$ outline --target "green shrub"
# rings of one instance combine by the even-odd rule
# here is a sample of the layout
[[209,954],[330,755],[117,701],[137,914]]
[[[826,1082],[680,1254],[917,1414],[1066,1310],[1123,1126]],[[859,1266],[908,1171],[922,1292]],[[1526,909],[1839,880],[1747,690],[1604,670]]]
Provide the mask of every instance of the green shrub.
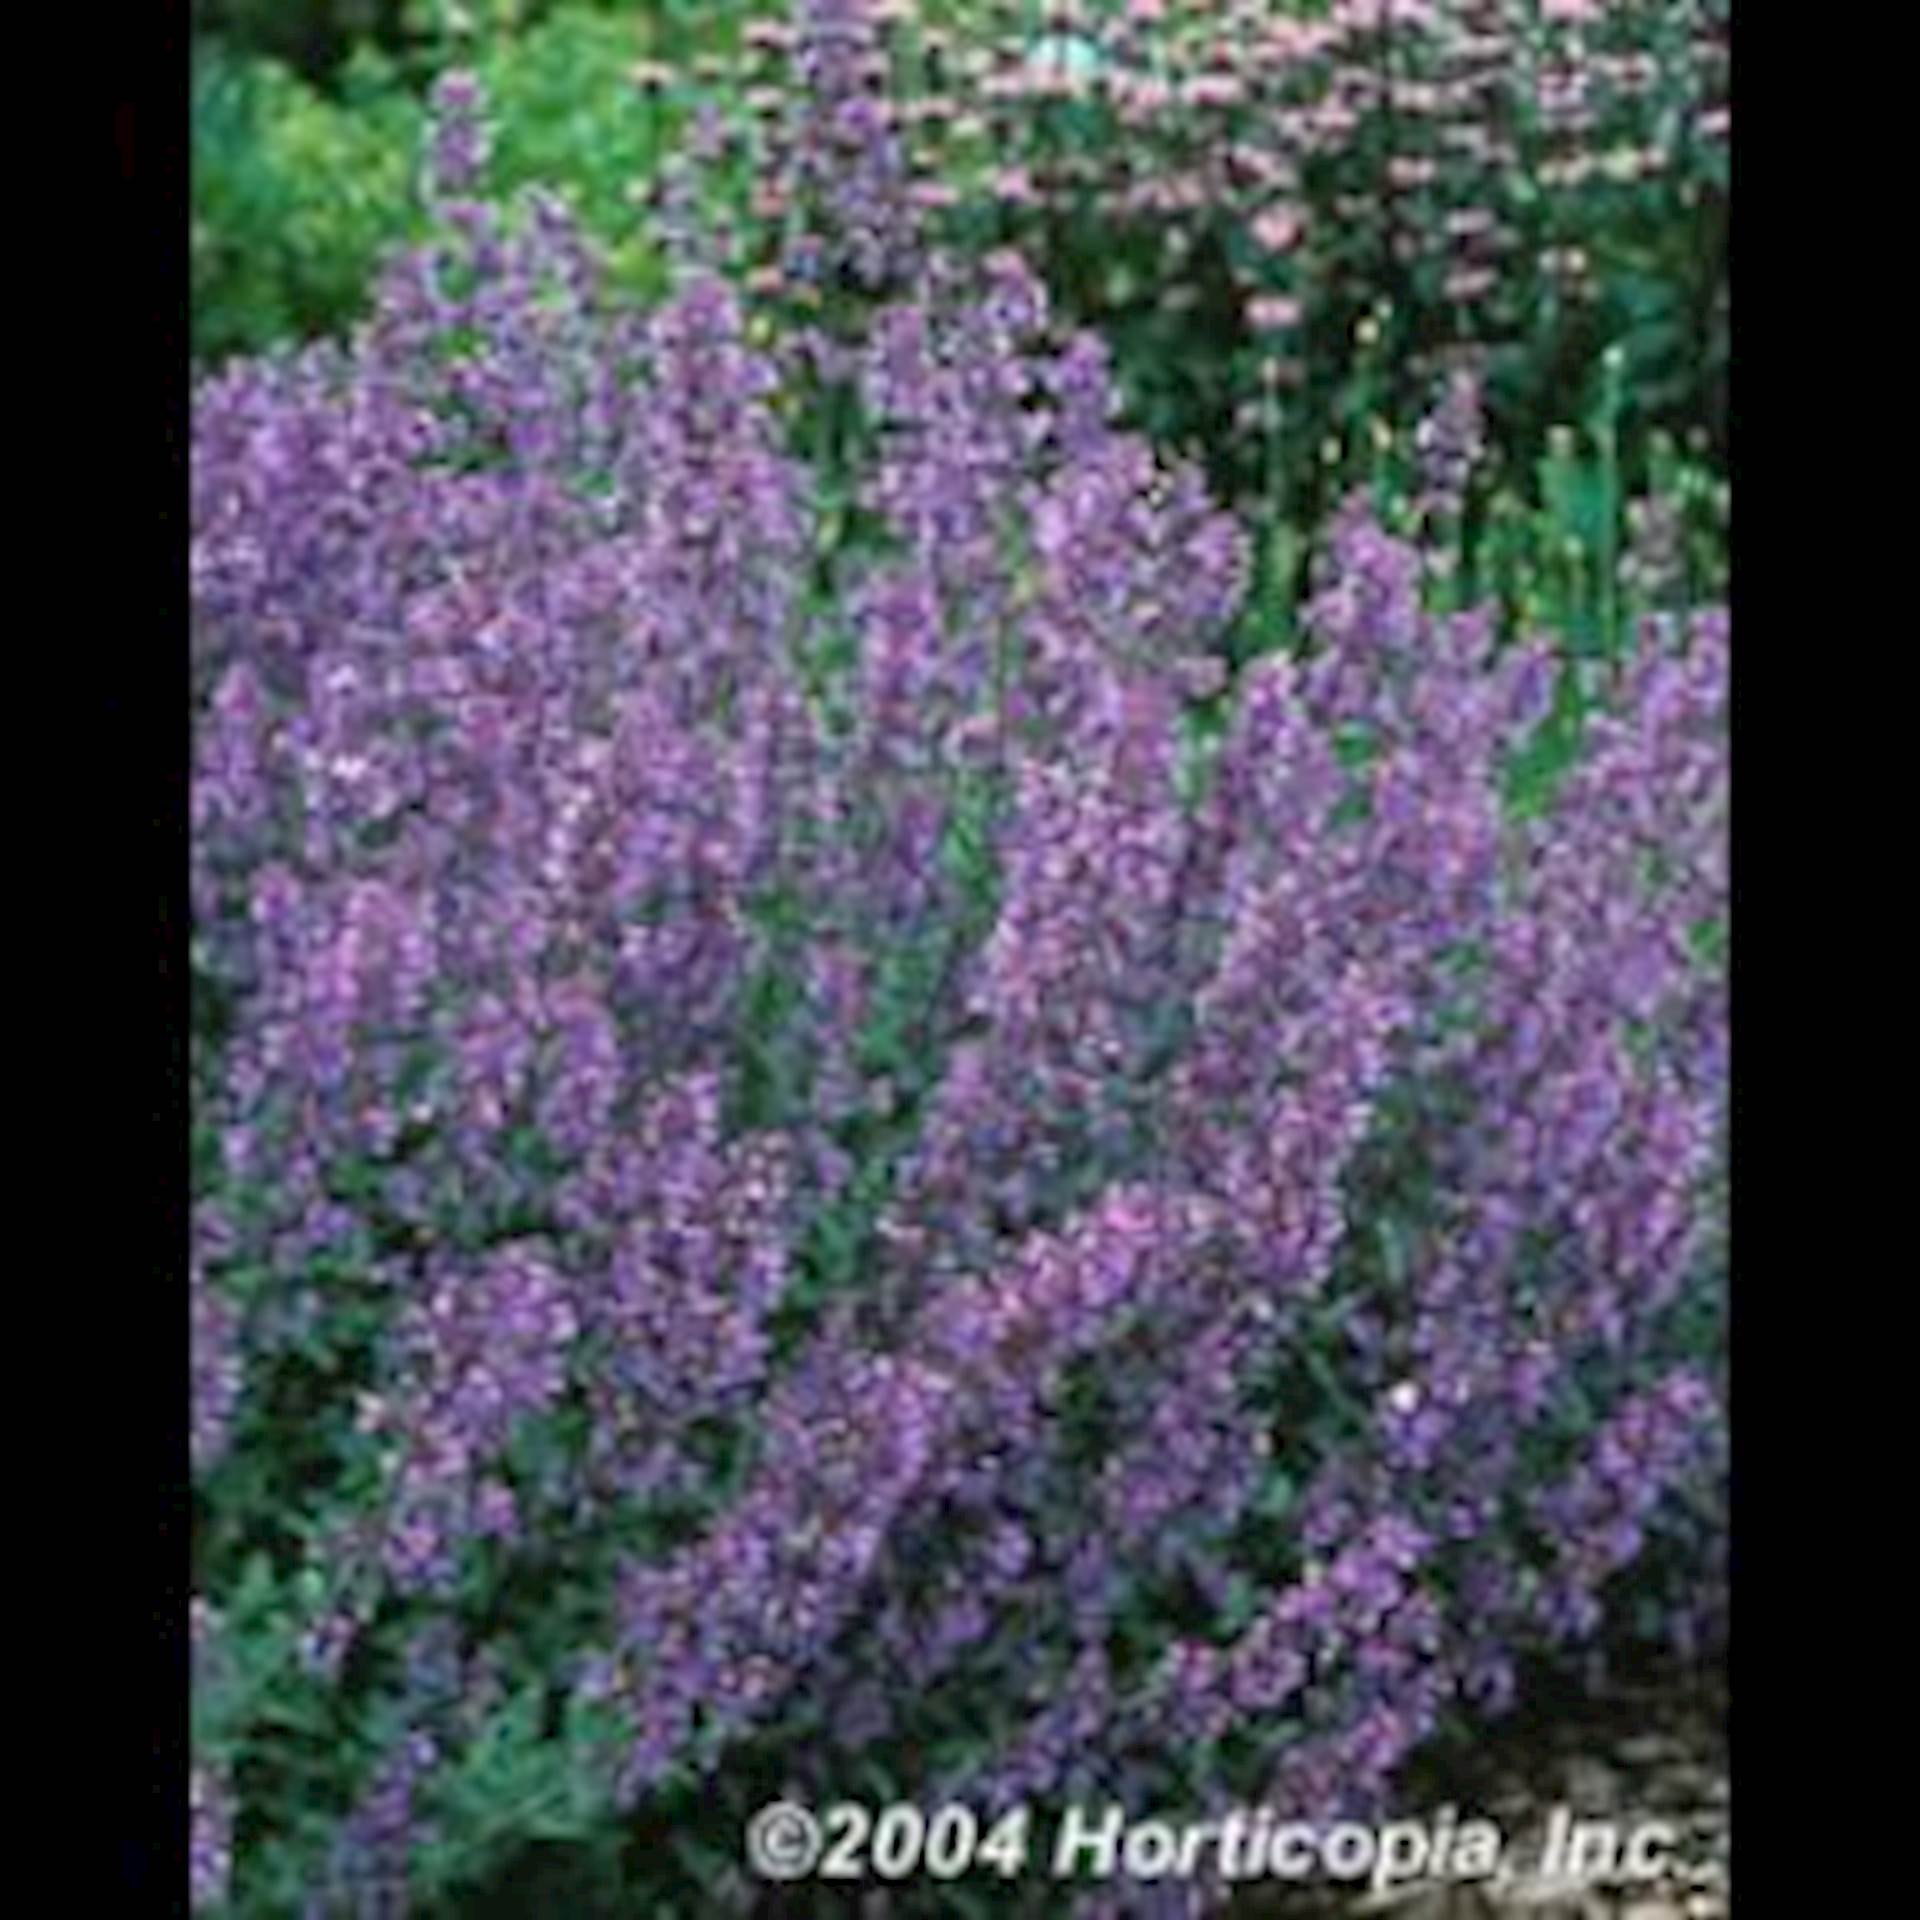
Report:
[[194,0],[191,17],[195,34],[213,38],[245,57],[277,60],[314,79],[330,75],[355,46],[370,42],[397,48],[406,28],[409,0],[243,0]]
[[196,357],[208,361],[337,330],[357,313],[383,247],[407,233],[416,208],[412,179],[421,117],[414,101],[371,56],[355,62],[343,100],[329,100],[275,60],[237,60],[214,45],[195,51],[192,97],[193,174],[191,239],[192,343]]
[[[192,337],[196,358],[208,362],[345,329],[364,308],[383,252],[423,231],[415,171],[424,117],[411,66],[365,45],[345,62],[331,91],[323,91],[276,59],[245,57],[214,40],[196,49],[193,74]],[[634,83],[641,59],[685,45],[697,24],[702,45],[724,45],[732,7],[713,8],[696,24],[687,8],[608,11],[575,7],[553,14],[522,33],[506,31],[499,8],[486,16],[498,30],[474,34],[466,46],[493,108],[496,180],[507,192],[532,181],[557,185],[606,254],[614,280],[639,293],[655,288],[657,253],[636,208],[685,110],[679,90],[650,95]],[[437,57],[451,57],[461,44],[443,35]]]

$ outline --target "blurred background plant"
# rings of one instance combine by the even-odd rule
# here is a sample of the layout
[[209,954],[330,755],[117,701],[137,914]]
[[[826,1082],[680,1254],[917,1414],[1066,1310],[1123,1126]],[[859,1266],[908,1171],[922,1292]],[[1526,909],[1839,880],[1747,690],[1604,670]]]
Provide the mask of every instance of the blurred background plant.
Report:
[[244,58],[270,59],[290,67],[311,81],[330,78],[355,47],[374,43],[395,51],[404,43],[410,0],[306,0],[290,6],[285,0],[194,0],[190,18],[196,39],[212,42]]
[[[946,240],[977,251],[1017,244],[1044,274],[1063,311],[1109,339],[1133,417],[1160,442],[1200,450],[1225,492],[1265,497],[1310,522],[1325,504],[1324,439],[1381,408],[1416,409],[1437,372],[1467,362],[1482,371],[1498,444],[1526,471],[1550,429],[1583,406],[1602,347],[1622,349],[1620,459],[1642,481],[1652,427],[1725,451],[1728,0],[1235,0],[1224,8],[1164,0],[871,0],[848,13],[873,52],[874,108]],[[637,210],[696,105],[763,153],[788,107],[787,41],[741,36],[744,20],[785,10],[756,0],[466,0],[209,1],[195,11],[194,351],[204,360],[341,329],[359,310],[382,248],[421,231],[413,174],[424,84],[456,59],[480,72],[493,105],[503,188],[533,179],[564,187],[620,275],[646,286],[655,247]],[[785,214],[751,216],[762,262],[782,244]]]
[[419,133],[411,98],[390,83],[377,57],[358,58],[344,76],[345,95],[329,99],[275,59],[239,57],[215,43],[196,52],[192,77],[193,197],[191,234],[192,342],[196,356],[209,361],[338,330],[357,313],[382,246],[406,231],[413,212],[410,153]]
[[1633,479],[1644,478],[1648,430],[1702,434],[1717,453],[1726,433],[1727,0],[1035,0],[868,7],[883,29],[894,121],[950,243],[1019,247],[1040,266],[1063,309],[1111,342],[1132,415],[1156,440],[1203,454],[1218,489],[1235,498],[1280,496],[1307,521],[1329,504],[1317,447],[1370,413],[1414,408],[1437,373],[1465,364],[1483,373],[1496,444],[1526,470],[1551,428],[1583,406],[1603,347],[1620,347],[1620,455]]
[[382,255],[427,229],[416,169],[425,124],[424,91],[435,75],[456,63],[473,67],[486,84],[494,118],[494,177],[503,191],[538,182],[563,194],[605,254],[614,281],[644,297],[659,291],[659,246],[638,209],[694,100],[700,72],[731,44],[743,4],[552,5],[533,0],[483,0],[483,4],[262,4],[201,6],[192,67],[191,340],[198,363],[342,332],[364,313]]

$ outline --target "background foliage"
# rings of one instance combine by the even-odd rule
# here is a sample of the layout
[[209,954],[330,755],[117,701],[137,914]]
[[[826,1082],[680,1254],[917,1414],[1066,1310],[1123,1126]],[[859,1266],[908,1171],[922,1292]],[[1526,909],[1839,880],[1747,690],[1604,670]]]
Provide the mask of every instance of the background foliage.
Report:
[[643,63],[697,44],[711,54],[726,49],[733,29],[729,7],[574,6],[498,10],[454,31],[421,16],[414,31],[370,32],[351,9],[328,18],[327,57],[305,54],[283,28],[308,17],[298,6],[210,12],[192,61],[193,181],[190,260],[193,352],[202,363],[340,332],[364,315],[381,258],[426,231],[418,158],[425,135],[424,86],[453,58],[472,62],[493,100],[497,174],[502,191],[542,182],[566,194],[604,249],[616,278],[639,295],[660,290],[659,251],[643,217],[649,187],[690,108],[686,89],[662,89],[636,75]]

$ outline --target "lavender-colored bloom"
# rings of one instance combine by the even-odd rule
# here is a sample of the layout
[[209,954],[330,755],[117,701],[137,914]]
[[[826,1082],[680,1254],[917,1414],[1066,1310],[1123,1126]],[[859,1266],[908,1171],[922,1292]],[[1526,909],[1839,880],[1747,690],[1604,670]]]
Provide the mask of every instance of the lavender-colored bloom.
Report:
[[485,1472],[490,1460],[504,1450],[518,1422],[553,1405],[565,1386],[567,1358],[579,1324],[567,1283],[538,1246],[505,1248],[471,1272],[449,1267],[433,1280],[397,1331],[398,1373],[393,1385],[368,1406],[364,1424],[394,1450],[391,1502],[380,1526],[379,1554],[391,1578],[401,1586],[444,1585],[453,1577],[455,1555],[463,1538],[512,1535],[514,1509],[504,1487]]
[[[894,244],[900,131],[869,98],[879,27],[857,8],[816,6],[800,37],[823,76],[807,191],[839,205],[817,255],[894,298],[839,314],[795,355],[755,345],[735,295],[696,270],[644,320],[615,312],[563,214],[474,204],[478,102],[457,83],[443,99],[438,236],[390,270],[369,325],[346,345],[228,371],[194,396],[194,915],[205,1158],[191,1284],[195,1457],[217,1542],[255,1475],[209,1472],[289,1383],[314,1396],[316,1557],[337,1575],[300,1619],[303,1688],[363,1752],[374,1698],[381,1754],[315,1891],[348,1911],[403,1910],[424,1780],[519,1684],[526,1574],[557,1567],[568,1621],[603,1610],[565,1684],[624,1725],[615,1784],[636,1803],[698,1771],[724,1797],[736,1741],[829,1800],[875,1744],[926,1787],[1003,1804],[1058,1792],[1173,1805],[1190,1757],[1209,1805],[1271,1790],[1305,1818],[1370,1807],[1456,1699],[1501,1702],[1523,1657],[1588,1631],[1609,1581],[1657,1536],[1684,1550],[1673,1625],[1712,1632],[1717,1561],[1718,1405],[1681,1324],[1713,1298],[1725,1092],[1725,616],[1647,624],[1620,668],[1583,672],[1586,738],[1549,806],[1516,820],[1506,776],[1560,682],[1553,649],[1426,606],[1427,558],[1354,501],[1325,530],[1295,652],[1227,672],[1218,647],[1246,588],[1246,539],[1197,478],[1122,430],[1104,351],[1054,329],[1041,282],[1013,255],[966,272]],[[859,420],[828,452],[836,492],[787,441],[788,403],[822,373]],[[194,1799],[196,1887],[225,1877],[231,1789],[202,1768]],[[1472,440],[1464,389],[1423,446],[1434,488],[1457,490]],[[937,1741],[981,1699],[1014,1715],[995,1749],[962,1766]],[[1374,29],[1352,9],[1324,30],[1355,47]]]
[[802,0],[791,25],[792,110],[774,131],[779,145],[771,175],[782,201],[802,217],[782,265],[789,280],[800,285],[841,283],[862,291],[879,290],[910,272],[920,242],[907,155],[891,96],[873,81],[887,68],[877,9],[867,0]]
[[697,1424],[743,1407],[763,1382],[768,1363],[767,1321],[788,1280],[785,1231],[791,1182],[786,1157],[777,1143],[721,1139],[720,1086],[712,1076],[697,1076],[666,1088],[618,1144],[599,1142],[564,1200],[570,1218],[609,1241],[605,1264],[579,1293],[593,1427],[594,1478],[631,1495],[663,1492],[683,1478],[682,1435]]
[[190,1844],[190,1902],[194,1910],[218,1906],[225,1901],[231,1876],[233,1807],[226,1783],[204,1767],[194,1766],[189,1772]]
[[843,1375],[825,1361],[794,1378],[765,1413],[765,1467],[718,1529],[662,1567],[633,1567],[623,1582],[619,1605],[623,1646],[636,1671],[616,1696],[632,1721],[635,1739],[623,1774],[623,1791],[636,1796],[655,1782],[702,1727],[713,1742],[768,1712],[802,1669],[830,1642],[863,1592],[891,1522],[915,1489],[937,1436],[948,1384],[923,1368],[880,1361],[859,1363]]
[[417,1836],[416,1796],[422,1783],[441,1757],[432,1737],[416,1731],[402,1737],[376,1767],[372,1780],[336,1833],[323,1880],[311,1893],[305,1912],[308,1920],[328,1920],[335,1914],[349,1914],[356,1920],[403,1920],[411,1909],[409,1857]]
[[488,153],[481,87],[473,73],[452,69],[439,77],[432,92],[433,136],[429,152],[429,179],[435,194],[447,201],[472,192],[482,184]]
[[1536,1522],[1554,1545],[1554,1565],[1533,1606],[1550,1630],[1570,1638],[1586,1638],[1599,1622],[1598,1592],[1608,1576],[1636,1558],[1644,1542],[1644,1527],[1671,1487],[1711,1449],[1718,1408],[1710,1388],[1696,1374],[1682,1368],[1643,1393],[1626,1399],[1594,1437],[1587,1457],[1567,1480],[1536,1495],[1530,1505]]
[[1450,376],[1438,402],[1416,429],[1415,448],[1419,466],[1422,509],[1443,525],[1458,521],[1464,507],[1468,487],[1486,449],[1481,383],[1472,371],[1462,370]]
[[211,1466],[225,1450],[234,1410],[242,1387],[243,1373],[239,1342],[239,1316],[234,1306],[220,1295],[196,1260],[190,1279],[191,1331],[191,1457],[196,1472]]

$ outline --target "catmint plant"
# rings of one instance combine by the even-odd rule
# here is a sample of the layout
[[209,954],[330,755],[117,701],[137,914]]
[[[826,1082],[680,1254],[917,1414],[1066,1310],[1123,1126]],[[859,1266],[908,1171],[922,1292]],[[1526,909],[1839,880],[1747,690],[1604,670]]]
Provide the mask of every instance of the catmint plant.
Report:
[[[1424,537],[1352,494],[1315,540],[1294,646],[1226,664],[1253,575],[1251,538],[1203,477],[1127,425],[1114,363],[1018,254],[892,247],[893,133],[851,106],[872,67],[860,8],[818,6],[794,30],[821,69],[802,228],[861,290],[804,345],[760,338],[754,296],[696,257],[655,310],[612,296],[562,204],[487,198],[484,102],[459,78],[439,92],[434,242],[396,260],[353,339],[227,369],[195,390],[191,551],[196,1187],[190,1270],[197,1714],[191,1800],[195,1904],[242,1913],[436,1914],[484,1897],[645,1910],[742,1908],[740,1825],[774,1795],[1210,1807],[1276,1796],[1316,1817],[1382,1805],[1402,1761],[1455,1713],[1504,1703],[1520,1660],[1601,1634],[1625,1573],[1649,1566],[1671,1631],[1715,1631],[1724,1390],[1714,1347],[1726,1079],[1726,614],[1668,608],[1593,657],[1436,586]],[[1477,454],[1477,391],[1460,385],[1417,445],[1430,521],[1457,519]],[[830,441],[813,412],[823,354],[846,409]]]

